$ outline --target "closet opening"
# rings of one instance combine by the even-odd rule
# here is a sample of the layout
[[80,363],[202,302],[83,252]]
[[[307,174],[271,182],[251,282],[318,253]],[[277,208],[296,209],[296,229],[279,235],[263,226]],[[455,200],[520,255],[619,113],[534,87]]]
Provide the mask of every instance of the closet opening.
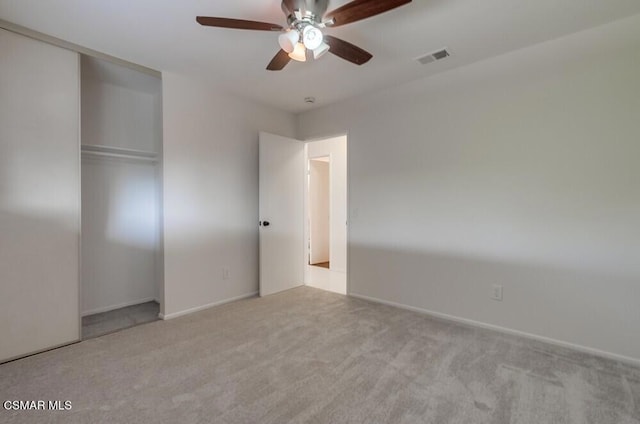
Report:
[[82,337],[87,339],[158,319],[160,309],[163,275],[161,229],[162,100],[161,95],[162,83],[159,77],[93,57],[82,56],[81,61],[81,291]]
[[330,207],[330,156],[324,156],[309,159],[308,170],[309,204],[309,265],[323,268],[330,269],[330,224],[331,220]]

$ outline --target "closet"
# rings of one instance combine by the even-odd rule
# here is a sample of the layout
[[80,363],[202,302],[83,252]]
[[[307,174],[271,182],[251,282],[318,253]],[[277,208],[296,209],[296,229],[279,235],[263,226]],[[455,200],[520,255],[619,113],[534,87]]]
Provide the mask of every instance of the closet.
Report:
[[158,318],[161,272],[160,239],[160,194],[161,122],[161,82],[160,78],[102,60],[82,55],[81,60],[81,138],[82,142],[81,179],[82,192],[81,287],[81,307],[83,319],[83,338],[90,338]]
[[[0,363],[157,318],[162,291],[161,190],[162,139],[161,80],[158,72],[131,64],[15,26],[7,25],[0,21],[0,94]],[[82,321],[92,325],[89,333],[83,330]]]

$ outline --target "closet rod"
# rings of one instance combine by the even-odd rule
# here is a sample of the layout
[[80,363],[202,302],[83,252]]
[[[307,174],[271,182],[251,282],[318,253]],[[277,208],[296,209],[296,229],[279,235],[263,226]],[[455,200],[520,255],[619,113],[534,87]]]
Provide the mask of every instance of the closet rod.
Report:
[[149,162],[158,162],[158,155],[154,152],[136,150],[112,147],[95,145],[81,145],[81,151],[83,155],[121,159],[128,159]]
[[126,159],[139,161],[144,162],[149,162],[154,163],[158,162],[158,158],[149,158],[137,156],[120,154],[109,153],[95,152],[86,152],[82,151],[83,155],[88,156],[102,157],[116,159]]

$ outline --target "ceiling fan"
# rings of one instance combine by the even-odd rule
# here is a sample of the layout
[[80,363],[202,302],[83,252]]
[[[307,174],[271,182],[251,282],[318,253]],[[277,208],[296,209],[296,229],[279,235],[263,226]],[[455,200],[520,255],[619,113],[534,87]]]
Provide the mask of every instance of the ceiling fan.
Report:
[[302,62],[306,61],[307,56],[317,59],[324,55],[327,51],[341,58],[357,65],[361,65],[369,61],[373,56],[368,52],[352,44],[338,38],[322,33],[322,29],[336,27],[365,19],[391,10],[411,2],[413,0],[354,0],[328,13],[329,0],[282,0],[282,9],[286,16],[287,22],[286,27],[276,24],[245,20],[215,17],[197,16],[196,21],[204,26],[251,30],[274,31],[282,32],[278,39],[281,49],[270,62],[266,69],[272,71],[278,71],[283,69],[291,59]]

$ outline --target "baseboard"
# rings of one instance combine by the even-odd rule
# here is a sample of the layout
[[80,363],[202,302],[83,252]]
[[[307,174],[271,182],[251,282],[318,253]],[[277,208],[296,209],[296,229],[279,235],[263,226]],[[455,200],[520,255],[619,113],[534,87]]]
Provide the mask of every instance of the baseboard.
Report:
[[386,305],[427,315],[445,320],[485,329],[493,330],[502,333],[523,337],[574,350],[600,357],[617,361],[635,366],[640,366],[640,358],[635,358],[593,348],[568,342],[504,327],[442,313],[426,309],[389,301],[354,293],[347,294],[355,298]]
[[114,310],[143,303],[154,301],[158,302],[155,297],[149,297],[133,301],[124,302],[119,304],[98,308],[87,311],[82,312],[81,316],[85,316],[92,315],[100,313],[107,312]]
[[168,314],[159,313],[158,317],[163,320],[167,320],[175,318],[207,309],[240,300],[253,297],[259,294],[257,291],[255,292],[249,293],[235,297],[211,303],[181,311]]
[[79,343],[83,340],[79,339],[68,342],[66,342],[49,347],[41,349],[24,354],[19,355],[3,359],[0,359],[0,365],[10,362],[16,361],[25,358],[53,350],[78,343]]

